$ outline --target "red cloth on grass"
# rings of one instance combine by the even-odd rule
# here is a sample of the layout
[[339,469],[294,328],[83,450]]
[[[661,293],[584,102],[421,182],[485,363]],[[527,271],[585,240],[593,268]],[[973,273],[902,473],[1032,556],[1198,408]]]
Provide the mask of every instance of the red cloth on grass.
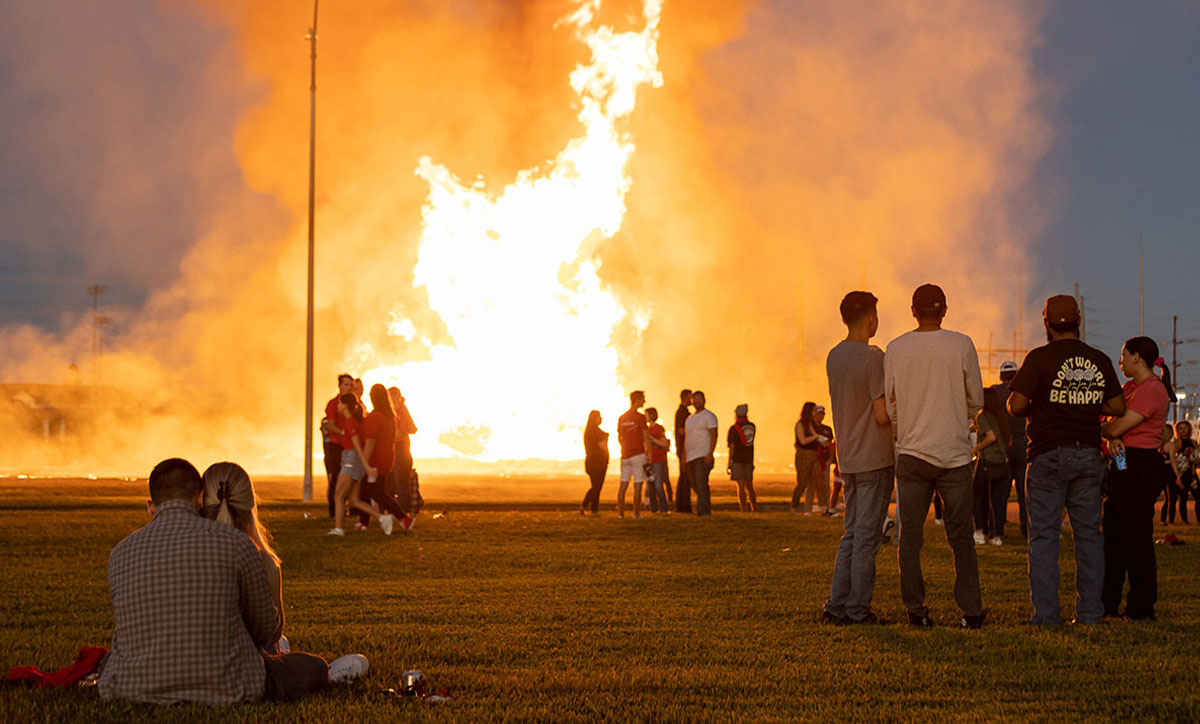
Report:
[[11,668],[8,674],[8,682],[25,681],[36,684],[42,688],[62,687],[66,688],[74,685],[97,669],[100,662],[109,651],[104,647],[84,647],[79,650],[77,658],[74,664],[51,673],[45,673],[33,666],[15,667]]

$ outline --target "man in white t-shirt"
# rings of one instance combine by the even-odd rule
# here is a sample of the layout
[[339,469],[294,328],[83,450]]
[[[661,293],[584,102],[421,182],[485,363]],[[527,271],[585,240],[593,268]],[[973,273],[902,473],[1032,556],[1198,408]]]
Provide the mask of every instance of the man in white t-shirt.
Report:
[[884,362],[885,396],[896,432],[897,515],[900,521],[899,561],[902,597],[911,626],[928,627],[934,625],[925,602],[925,587],[920,561],[924,524],[935,490],[943,500],[945,532],[953,553],[956,576],[954,594],[963,615],[959,623],[962,628],[979,628],[984,620],[974,540],[970,421],[983,406],[983,389],[976,348],[969,337],[940,327],[947,309],[944,292],[934,284],[919,286],[912,297],[912,312],[919,326],[888,343]]
[[703,391],[695,391],[692,395],[692,404],[695,410],[687,419],[685,423],[684,459],[691,486],[696,495],[696,515],[703,516],[711,513],[711,496],[709,486],[709,475],[714,465],[714,456],[718,435],[718,422],[716,416],[705,408],[706,400]]

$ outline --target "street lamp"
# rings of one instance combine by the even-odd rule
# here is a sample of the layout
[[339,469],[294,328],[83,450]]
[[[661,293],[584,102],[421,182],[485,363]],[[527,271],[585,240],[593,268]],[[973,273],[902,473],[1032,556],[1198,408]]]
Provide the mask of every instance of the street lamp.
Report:
[[304,471],[303,500],[307,502],[313,500],[313,482],[312,473],[313,445],[314,309],[315,203],[315,138],[316,116],[316,76],[318,0],[314,0],[313,23],[306,37],[310,44],[310,145],[308,212],[307,296],[305,420]]

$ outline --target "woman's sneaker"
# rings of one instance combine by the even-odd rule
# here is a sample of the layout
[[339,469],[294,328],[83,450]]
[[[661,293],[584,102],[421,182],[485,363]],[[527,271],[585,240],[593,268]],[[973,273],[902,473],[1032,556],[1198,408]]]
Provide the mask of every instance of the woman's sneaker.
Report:
[[341,528],[336,527],[327,532],[327,535],[334,536],[345,536],[345,531]]
[[415,519],[410,516],[406,516],[400,520],[400,526],[403,531],[410,531],[413,527],[415,523]]
[[354,528],[355,531],[358,532],[366,531],[369,527],[360,522],[356,522]]
[[360,654],[348,654],[334,660],[328,666],[328,682],[333,683],[347,683],[362,677],[369,670],[369,663],[367,658]]
[[390,513],[379,516],[379,524],[385,535],[391,535],[394,529],[395,519]]

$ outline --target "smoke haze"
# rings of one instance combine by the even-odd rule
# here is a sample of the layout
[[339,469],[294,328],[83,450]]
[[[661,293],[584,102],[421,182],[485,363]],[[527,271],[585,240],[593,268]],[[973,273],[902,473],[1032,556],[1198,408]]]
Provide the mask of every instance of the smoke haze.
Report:
[[[909,327],[908,296],[920,282],[938,282],[950,298],[947,326],[976,335],[1008,327],[1014,285],[1041,214],[1028,183],[1050,140],[1031,63],[1039,17],[1029,4],[962,0],[932,8],[901,1],[875,3],[869,15],[845,4],[665,2],[659,45],[662,88],[640,87],[635,111],[624,126],[635,146],[622,229],[593,248],[600,280],[630,312],[610,341],[621,355],[617,376],[627,389],[643,389],[668,421],[680,387],[703,388],[723,427],[741,401],[759,425],[759,461],[781,469],[791,460],[791,426],[805,399],[825,400],[824,355],[843,334],[836,307],[846,290],[865,287],[881,298],[880,345]],[[298,472],[302,446],[308,107],[307,6],[289,2],[185,2],[181,0],[90,11],[84,5],[17,2],[4,6],[18,37],[53,36],[55,43],[0,44],[5,53],[30,59],[2,86],[5,129],[18,131],[23,203],[5,202],[6,239],[5,257],[106,280],[154,278],[148,300],[112,310],[101,368],[111,402],[57,468],[140,474],[168,455],[243,461],[253,471]],[[559,20],[574,7],[569,2],[364,2],[322,6],[318,71],[316,400],[323,405],[339,371],[402,370],[365,381],[397,382],[409,398],[468,414],[479,391],[463,380],[436,390],[406,390],[402,368],[449,341],[447,329],[412,279],[429,185],[413,173],[423,156],[492,191],[553,158],[580,130],[569,72],[588,59],[587,50]],[[85,318],[64,318],[61,332],[11,325],[0,331],[4,382],[66,382],[72,361],[87,375],[92,324]],[[6,468],[38,465],[44,428],[18,425],[5,443]],[[600,19],[624,30],[641,27],[638,3],[608,5]],[[531,331],[495,354],[530,355],[554,341]],[[623,399],[597,399],[609,427],[624,407]],[[438,431],[425,428],[413,441],[418,453]],[[582,428],[587,408],[563,423]]]

